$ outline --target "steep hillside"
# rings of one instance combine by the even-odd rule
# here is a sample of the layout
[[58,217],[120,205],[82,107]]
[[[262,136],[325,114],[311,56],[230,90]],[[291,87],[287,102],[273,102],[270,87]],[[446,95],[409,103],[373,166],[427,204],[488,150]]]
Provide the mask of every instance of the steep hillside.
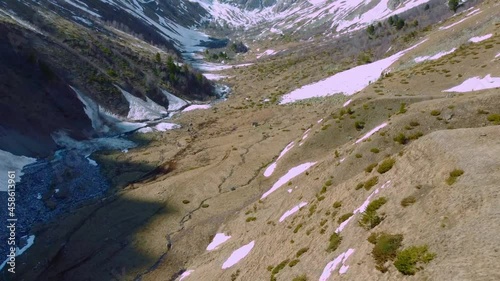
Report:
[[[124,115],[120,122],[147,122],[134,117],[133,102],[163,105],[169,114],[169,103],[175,100],[186,110],[169,118],[169,130],[145,130],[122,136],[122,141],[135,142],[135,147],[88,150],[82,162],[93,161],[92,168],[66,165],[62,180],[80,179],[75,183],[32,188],[41,194],[31,207],[40,213],[40,222],[31,217],[32,227],[22,228],[28,239],[29,253],[18,256],[15,280],[209,280],[293,280],[499,280],[499,237],[500,124],[500,4],[493,1],[468,1],[454,13],[441,1],[192,1],[191,6],[209,11],[205,18],[186,18],[217,33],[223,19],[232,27],[215,34],[244,34],[250,51],[234,54],[230,65],[204,63],[171,40],[167,40],[181,52],[169,51],[168,43],[154,45],[105,23],[99,33],[57,15],[58,31],[48,36],[28,31],[38,59],[33,61],[35,83],[23,87],[46,87],[47,91],[70,92],[69,84],[84,94],[65,100],[64,109],[76,116],[67,126],[96,127],[96,118],[88,122],[93,102],[109,106],[106,116]],[[188,105],[184,99],[207,99],[213,87],[199,72],[179,64],[183,55],[210,72],[205,75],[231,87],[231,95],[209,105]],[[113,6],[145,20],[158,2],[105,1]],[[60,90],[58,82],[85,75],[86,65],[111,81],[67,83]],[[298,30],[308,27],[311,33],[272,35],[269,41],[262,30],[288,25]],[[163,72],[186,77],[189,90],[163,76]],[[110,187],[105,189],[95,180],[82,181],[89,172],[98,172]],[[30,51],[3,44],[6,51],[29,60]],[[26,32],[10,21],[4,24],[8,31]],[[126,60],[136,72],[114,67]],[[215,40],[211,52],[223,51],[226,46]],[[157,106],[143,106],[151,114],[163,114]],[[84,110],[69,110],[78,102],[86,103]],[[88,1],[93,13],[99,10],[98,2]],[[50,62],[52,72],[44,73],[44,61]],[[77,199],[79,204],[68,209],[65,204]],[[81,200],[80,193],[98,194]],[[21,66],[13,78],[24,77]],[[177,101],[162,90],[184,98]],[[51,73],[55,80],[38,79]],[[154,83],[142,83],[149,74]],[[30,184],[38,178],[27,174]],[[10,56],[0,56],[8,65]],[[344,36],[335,32],[350,31]],[[242,39],[234,35],[232,42]]]

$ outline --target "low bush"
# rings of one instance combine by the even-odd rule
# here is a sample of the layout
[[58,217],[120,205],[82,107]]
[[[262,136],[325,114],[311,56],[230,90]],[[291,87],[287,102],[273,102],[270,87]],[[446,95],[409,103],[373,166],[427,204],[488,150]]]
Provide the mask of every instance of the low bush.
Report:
[[382,197],[376,200],[375,200],[368,205],[365,212],[362,214],[361,218],[358,222],[360,226],[368,230],[372,229],[381,223],[384,219],[384,217],[378,215],[377,210],[388,201],[385,197]]
[[412,246],[405,249],[401,251],[397,254],[396,259],[394,263],[395,267],[402,273],[405,275],[414,275],[417,271],[421,269],[421,266],[416,267],[418,263],[423,263],[427,264],[435,258],[436,254],[428,252],[428,248],[425,244],[424,246]]
[[401,206],[406,207],[415,203],[416,202],[416,198],[413,196],[409,196],[404,198],[403,198],[401,202]]
[[398,143],[403,144],[403,145],[408,143],[409,140],[408,139],[405,135],[404,133],[399,133],[393,140]]
[[398,249],[402,246],[403,236],[399,234],[391,234],[381,233],[376,240],[376,242],[372,251],[372,256],[374,259],[378,270],[383,271],[385,270],[384,265],[387,261],[396,259]]
[[367,180],[364,184],[364,188],[367,190],[369,190],[378,183],[378,176],[375,176]]
[[387,172],[391,169],[392,169],[393,165],[395,164],[396,160],[392,158],[387,158],[378,166],[377,171],[378,172],[381,174],[383,174]]
[[333,208],[340,208],[342,205],[342,201],[337,201],[333,203]]
[[377,163],[373,163],[369,165],[365,168],[365,172],[370,173],[371,173],[374,168],[379,164]]
[[500,125],[500,114],[491,114],[487,116],[487,120],[494,123],[496,125]]
[[437,110],[432,110],[430,114],[433,116],[439,116],[441,113],[441,111]]
[[334,233],[330,236],[329,243],[329,244],[326,250],[328,252],[332,252],[336,250],[340,244],[342,240],[342,237],[336,233]]
[[350,218],[353,214],[352,212],[344,214],[338,218],[337,222],[340,224]]
[[369,150],[373,153],[378,153],[381,151],[377,148],[373,148]]
[[451,185],[455,183],[458,177],[459,177],[464,174],[464,171],[460,169],[456,169],[449,173],[449,176],[446,181],[448,185]]
[[296,254],[297,259],[298,258],[308,251],[309,249],[308,247],[304,247],[304,248],[299,249]]
[[295,260],[290,261],[288,264],[289,267],[293,267],[298,263],[301,261],[299,259],[295,259]]
[[257,218],[255,217],[247,217],[246,220],[246,222],[249,222],[256,221]]

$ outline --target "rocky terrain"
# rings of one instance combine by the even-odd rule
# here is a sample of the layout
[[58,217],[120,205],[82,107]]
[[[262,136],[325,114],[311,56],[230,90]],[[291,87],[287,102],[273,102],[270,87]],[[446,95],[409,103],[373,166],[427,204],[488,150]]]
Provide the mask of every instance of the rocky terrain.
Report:
[[[500,141],[500,4],[496,1],[466,1],[455,12],[440,1],[369,1],[364,4],[340,1],[200,1],[187,2],[137,1],[85,1],[97,28],[88,28],[69,19],[77,10],[51,8],[64,32],[41,36],[4,16],[0,28],[22,33],[38,54],[31,71],[11,58],[16,55],[29,60],[30,47],[16,50],[11,41],[2,41],[1,65],[13,65],[13,70],[0,72],[1,81],[18,96],[2,92],[1,99],[27,100],[30,89],[46,88],[47,98],[36,97],[25,108],[31,112],[36,103],[51,115],[42,127],[24,118],[2,137],[3,149],[17,155],[36,156],[33,135],[46,135],[65,127],[72,137],[46,137],[46,146],[61,151],[25,168],[19,188],[31,193],[21,200],[20,212],[27,214],[21,234],[34,238],[34,244],[17,259],[17,274],[1,273],[6,280],[179,280],[500,280],[499,220]],[[164,17],[183,27],[197,26],[209,35],[210,49],[176,39],[146,19],[165,9]],[[149,22],[160,41],[136,37],[144,31],[117,29],[104,5],[121,11],[120,17]],[[159,74],[149,88],[141,82],[149,71],[169,72],[169,66],[187,79],[188,89]],[[100,70],[112,82],[96,85],[71,76],[86,77],[84,64]],[[114,116],[115,128],[135,128],[112,139],[101,128],[114,128],[109,116]],[[221,85],[230,86],[231,94],[210,104],[189,105],[220,96]],[[140,72],[128,76],[122,68],[116,67],[122,58]],[[14,131],[19,133],[24,150],[9,142]],[[64,7],[84,5],[76,1],[47,1]],[[96,55],[102,43],[111,51],[111,62],[105,54]],[[243,42],[249,51],[240,53],[233,43]],[[43,62],[47,60],[54,71],[46,73]],[[49,110],[59,101],[61,111]],[[199,12],[183,19],[185,11]],[[151,106],[150,100],[166,110]],[[72,67],[71,58],[80,59]],[[184,68],[181,61],[193,64]],[[71,39],[70,33],[83,37]],[[200,61],[211,57],[211,63]]]

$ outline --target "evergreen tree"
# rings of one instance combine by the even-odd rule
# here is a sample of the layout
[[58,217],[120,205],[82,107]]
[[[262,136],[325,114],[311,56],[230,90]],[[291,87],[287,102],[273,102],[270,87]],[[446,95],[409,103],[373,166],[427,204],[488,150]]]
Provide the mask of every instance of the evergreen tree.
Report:
[[460,3],[459,4],[459,0],[449,0],[448,3],[449,8],[455,12],[456,12],[458,8]]

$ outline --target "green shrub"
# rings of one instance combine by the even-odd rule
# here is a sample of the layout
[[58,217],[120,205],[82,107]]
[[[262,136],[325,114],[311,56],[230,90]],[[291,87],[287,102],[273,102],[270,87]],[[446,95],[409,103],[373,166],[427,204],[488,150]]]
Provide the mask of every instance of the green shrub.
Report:
[[491,114],[487,116],[487,120],[494,123],[495,125],[499,125],[500,123],[500,114]]
[[377,148],[374,148],[370,149],[371,152],[377,154],[375,153],[379,153],[381,151]]
[[240,272],[239,268],[236,272],[231,274],[231,281],[235,281],[238,277],[240,273]]
[[401,202],[401,206],[406,207],[415,203],[416,202],[416,198],[413,196],[409,196],[404,198],[403,198]]
[[407,109],[404,107],[406,107],[406,103],[401,103],[399,111],[399,114],[403,114],[407,112]]
[[332,184],[332,180],[330,179],[326,181],[324,185],[327,186],[331,186]]
[[191,202],[188,200],[183,200],[182,203],[184,204],[188,204]]
[[411,125],[409,126],[415,127],[420,125],[419,122],[415,121],[411,121],[409,124]]
[[292,279],[292,281],[307,281],[308,279],[306,275],[304,273],[303,275],[297,276]]
[[415,140],[423,136],[424,134],[421,132],[417,132],[413,134],[408,137],[408,139],[413,140]]
[[330,236],[329,243],[329,244],[326,250],[328,252],[332,252],[336,250],[340,244],[342,240],[342,237],[336,233],[334,233]]
[[366,210],[362,215],[361,219],[358,221],[359,225],[368,230],[372,229],[381,223],[384,219],[384,217],[377,214],[377,210],[388,201],[385,197],[382,197],[378,199],[373,201],[368,205]]
[[299,262],[301,261],[299,259],[295,259],[295,260],[290,261],[288,265],[289,267],[293,267]]
[[357,121],[354,124],[354,128],[355,126],[356,130],[360,131],[361,130],[365,127],[365,122],[361,121]]
[[276,275],[277,274],[289,263],[289,259],[285,259],[287,260],[284,260],[279,264],[275,267],[273,269],[271,272],[272,275]]
[[210,205],[205,203],[200,206],[203,208],[208,208],[209,206]]
[[377,163],[373,163],[369,165],[365,168],[365,172],[370,173],[371,173],[374,168],[379,164]]
[[354,155],[356,156],[354,157],[358,158],[362,158],[362,154],[358,154],[360,153]]
[[356,187],[355,186],[355,190],[358,190],[364,187],[364,183],[358,183]]
[[350,218],[353,214],[352,212],[344,214],[338,218],[337,222],[340,224]]
[[392,169],[393,165],[395,164],[396,160],[392,158],[387,158],[378,166],[377,171],[378,172],[381,174],[383,174],[387,172],[391,169]]
[[299,223],[295,228],[293,232],[294,233],[296,233],[302,228],[303,224],[304,223]]
[[378,176],[375,176],[367,180],[364,184],[364,188],[367,190],[369,190],[378,183]]
[[399,133],[395,138],[394,136],[394,141],[404,145],[408,143],[408,139],[405,135],[404,133]]
[[437,110],[432,110],[430,114],[433,116],[439,116],[441,113],[441,111]]
[[342,201],[337,201],[333,203],[333,208],[340,208],[342,205]]
[[376,244],[378,240],[378,238],[380,234],[375,232],[373,232],[368,236],[367,241],[370,242],[372,244]]
[[464,171],[460,169],[456,169],[449,173],[449,177],[446,181],[448,185],[451,185],[455,183],[457,179],[457,178],[464,174]]
[[428,252],[428,248],[425,244],[424,246],[412,246],[405,249],[398,253],[396,259],[394,263],[395,267],[402,273],[405,275],[414,275],[417,271],[421,269],[421,266],[417,267],[417,263],[428,263],[435,258],[436,254]]
[[383,271],[383,266],[387,261],[392,260],[396,258],[398,249],[400,248],[403,240],[403,236],[399,234],[392,235],[392,234],[381,233],[376,240],[376,242],[372,251],[372,255],[377,265],[377,269]]
[[296,254],[297,259],[298,258],[308,251],[309,249],[308,247],[304,247],[304,248],[299,249]]
[[256,221],[257,218],[255,217],[247,217],[246,220],[246,222],[249,222]]

